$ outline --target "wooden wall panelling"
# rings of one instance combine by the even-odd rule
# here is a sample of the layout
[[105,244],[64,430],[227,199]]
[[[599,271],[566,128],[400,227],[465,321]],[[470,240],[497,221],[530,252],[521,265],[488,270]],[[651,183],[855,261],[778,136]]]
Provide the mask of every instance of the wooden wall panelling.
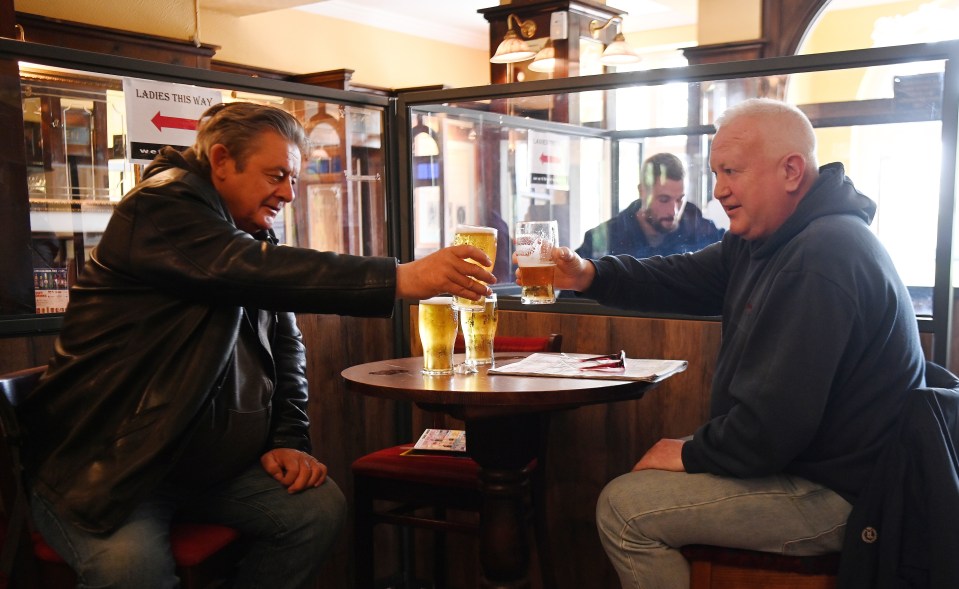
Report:
[[46,365],[53,353],[56,334],[48,334],[25,337],[7,338],[0,338],[0,373],[5,373],[35,366]]
[[0,36],[11,38],[18,38],[19,33],[16,26],[14,0],[0,0]]
[[[327,466],[329,475],[341,489],[350,502],[350,517],[332,555],[325,563],[320,578],[322,587],[350,587],[352,559],[352,494],[353,486],[350,465],[359,456],[397,443],[395,426],[396,402],[362,395],[348,391],[340,374],[342,370],[352,365],[394,357],[393,342],[393,320],[304,314],[296,316],[307,350],[307,374],[310,385],[309,413],[314,455]],[[377,563],[391,562],[397,557],[398,549],[394,533],[384,528],[376,536]]]

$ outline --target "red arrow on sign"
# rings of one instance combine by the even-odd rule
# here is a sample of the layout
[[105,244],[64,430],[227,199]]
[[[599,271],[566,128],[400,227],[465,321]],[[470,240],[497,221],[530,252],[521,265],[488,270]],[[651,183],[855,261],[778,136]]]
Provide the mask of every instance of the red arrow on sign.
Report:
[[170,128],[190,130],[195,130],[197,127],[197,120],[176,117],[164,116],[158,111],[156,115],[150,120],[162,133],[163,127]]
[[553,156],[551,156],[545,153],[540,155],[540,162],[543,163],[558,162],[560,158]]

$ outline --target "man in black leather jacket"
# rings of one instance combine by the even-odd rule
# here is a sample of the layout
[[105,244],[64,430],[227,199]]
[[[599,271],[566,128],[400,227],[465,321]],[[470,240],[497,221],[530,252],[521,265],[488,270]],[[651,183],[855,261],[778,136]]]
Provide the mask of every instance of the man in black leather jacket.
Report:
[[235,587],[308,587],[345,519],[346,499],[310,451],[304,347],[293,312],[390,316],[396,297],[423,298],[446,292],[478,299],[488,288],[469,277],[495,283],[493,275],[466,261],[488,259],[478,248],[457,245],[404,265],[391,258],[359,257],[276,245],[272,221],[294,197],[294,186],[307,145],[306,134],[296,119],[281,109],[245,103],[214,106],[201,117],[195,146],[182,153],[167,147],[145,171],[143,180],[122,200],[74,288],[54,356],[39,386],[22,409],[30,437],[28,461],[34,517],[45,538],[78,574],[82,586],[174,588],[177,584],[168,538],[169,521],[178,510],[189,509],[236,528],[251,544],[237,577]]

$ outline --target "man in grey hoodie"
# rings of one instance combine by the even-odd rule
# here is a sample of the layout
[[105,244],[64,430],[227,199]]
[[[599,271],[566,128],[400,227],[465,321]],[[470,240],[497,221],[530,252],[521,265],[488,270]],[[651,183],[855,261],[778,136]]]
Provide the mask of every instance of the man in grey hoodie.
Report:
[[556,250],[556,288],[575,290],[602,303],[629,309],[723,316],[723,339],[711,390],[711,418],[687,439],[661,439],[641,457],[631,472],[611,481],[598,499],[597,520],[601,540],[625,588],[688,588],[688,565],[677,548],[689,544],[710,544],[796,555],[811,555],[840,550],[846,520],[909,390],[924,384],[924,359],[911,300],[885,249],[868,227],[877,206],[854,188],[839,162],[817,168],[813,127],[801,111],[778,101],[754,98],[731,108],[718,120],[709,163],[715,177],[715,195],[730,218],[730,228],[721,241],[695,253],[640,260],[625,255],[585,261],[566,247]]

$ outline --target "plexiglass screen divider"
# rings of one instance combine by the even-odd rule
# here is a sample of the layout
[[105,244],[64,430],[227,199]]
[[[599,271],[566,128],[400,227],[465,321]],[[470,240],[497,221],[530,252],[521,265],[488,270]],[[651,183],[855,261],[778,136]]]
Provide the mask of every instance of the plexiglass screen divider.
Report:
[[[5,243],[4,256],[20,256],[29,261],[24,270],[3,275],[0,319],[63,313],[68,300],[68,287],[73,283],[107,225],[115,205],[136,183],[150,158],[138,157],[127,138],[134,128],[133,114],[128,112],[130,88],[155,87],[172,96],[181,88],[195,88],[205,103],[247,101],[272,105],[294,114],[306,128],[311,141],[311,152],[303,154],[294,200],[273,227],[283,244],[349,254],[387,255],[385,97],[368,104],[289,95],[234,86],[197,87],[194,79],[154,81],[148,75],[121,75],[8,58],[5,62],[4,87],[19,88],[19,103],[23,116],[26,189],[13,187],[0,197],[0,207],[9,211],[20,210],[19,194],[27,195],[29,215],[29,244]],[[336,94],[329,90],[285,83],[305,94]],[[157,129],[191,123],[169,118],[152,120]],[[204,71],[169,68],[202,78]],[[218,77],[243,81],[242,77],[222,74]],[[181,147],[193,145],[191,134]]]
[[[945,126],[942,119],[956,118],[955,89],[944,114],[947,63],[956,55],[956,45],[947,43],[934,48],[919,46],[808,56],[552,81],[415,94],[400,98],[410,126],[428,130],[438,149],[419,156],[413,139],[408,200],[412,208],[412,254],[418,258],[450,243],[456,223],[495,226],[500,233],[495,272],[502,301],[517,293],[512,262],[512,228],[521,220],[556,219],[560,224],[560,244],[580,249],[587,231],[616,216],[645,214],[637,202],[641,163],[653,154],[670,153],[681,161],[686,173],[683,183],[685,205],[716,229],[716,240],[728,226],[728,219],[711,194],[713,181],[707,162],[714,121],[727,107],[752,97],[772,97],[797,105],[810,117],[816,130],[819,163],[841,161],[859,189],[878,203],[879,211],[871,227],[890,252],[911,293],[918,316],[933,317],[933,292],[937,279],[940,203],[946,202],[949,218],[955,182],[945,182],[941,170],[955,166],[955,123]],[[691,237],[678,251],[689,251],[705,246]]]

